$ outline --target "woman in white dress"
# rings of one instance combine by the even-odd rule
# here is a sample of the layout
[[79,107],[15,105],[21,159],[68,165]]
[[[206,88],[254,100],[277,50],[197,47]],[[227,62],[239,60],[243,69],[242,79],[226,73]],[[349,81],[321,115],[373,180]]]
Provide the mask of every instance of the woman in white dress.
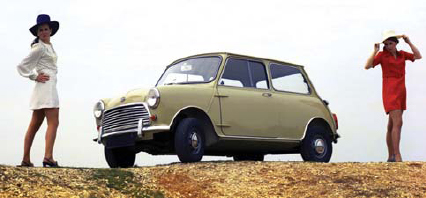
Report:
[[51,21],[49,15],[42,14],[37,17],[37,24],[30,28],[30,31],[36,38],[31,45],[31,52],[17,67],[18,71],[20,75],[36,82],[31,98],[30,105],[30,109],[33,110],[31,120],[25,136],[24,145],[24,155],[20,166],[29,167],[34,166],[30,159],[30,152],[32,143],[37,132],[46,117],[48,125],[45,138],[45,152],[43,162],[42,161],[43,167],[58,167],[58,163],[53,158],[53,149],[59,122],[59,101],[56,87],[57,61],[57,57],[49,38],[54,35],[59,28],[59,23],[56,21]]

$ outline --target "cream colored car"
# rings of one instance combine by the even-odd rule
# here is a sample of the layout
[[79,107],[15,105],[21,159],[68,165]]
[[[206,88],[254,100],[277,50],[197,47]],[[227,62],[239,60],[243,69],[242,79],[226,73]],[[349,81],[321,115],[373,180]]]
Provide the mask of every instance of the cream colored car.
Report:
[[236,160],[263,160],[265,154],[301,153],[302,158],[306,161],[329,162],[332,152],[332,142],[337,142],[337,117],[330,112],[327,101],[321,99],[317,93],[302,66],[275,60],[228,53],[209,53],[187,57],[175,61],[168,65],[154,88],[148,89],[135,89],[120,97],[100,100],[93,109],[98,129],[98,137],[94,140],[105,145],[105,157],[109,167],[130,167],[134,165],[136,152],[144,152],[155,155],[177,154],[181,162],[196,162],[201,160],[204,155],[231,156]]

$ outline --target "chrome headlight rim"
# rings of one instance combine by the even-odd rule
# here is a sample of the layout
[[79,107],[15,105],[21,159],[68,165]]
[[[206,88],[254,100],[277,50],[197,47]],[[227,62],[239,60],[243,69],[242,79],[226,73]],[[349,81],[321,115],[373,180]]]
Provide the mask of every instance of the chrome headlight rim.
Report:
[[147,103],[149,107],[153,109],[157,108],[160,102],[160,94],[157,88],[151,88],[148,93],[147,98]]
[[93,112],[95,118],[97,119],[101,119],[105,110],[105,103],[101,100],[97,102],[94,107]]

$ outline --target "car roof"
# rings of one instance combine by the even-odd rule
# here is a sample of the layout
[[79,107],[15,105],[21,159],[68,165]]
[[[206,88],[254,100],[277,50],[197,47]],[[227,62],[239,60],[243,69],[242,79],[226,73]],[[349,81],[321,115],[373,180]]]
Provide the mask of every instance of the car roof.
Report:
[[288,62],[272,59],[245,55],[227,52],[212,52],[210,53],[205,53],[193,55],[173,61],[170,65],[171,65],[182,60],[189,59],[187,58],[192,58],[206,56],[215,56],[219,55],[232,56],[250,59],[264,60],[269,61],[274,63],[285,64],[303,68],[304,66]]

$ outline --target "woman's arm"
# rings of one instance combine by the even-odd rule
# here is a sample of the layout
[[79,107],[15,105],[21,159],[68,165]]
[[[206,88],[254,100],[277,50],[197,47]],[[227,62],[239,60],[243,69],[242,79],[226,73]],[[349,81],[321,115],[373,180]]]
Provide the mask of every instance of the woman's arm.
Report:
[[404,40],[410,47],[413,53],[414,57],[414,59],[421,59],[422,57],[419,51],[410,40],[408,36],[404,35],[402,35]]
[[49,76],[42,73],[37,74],[34,70],[38,61],[39,61],[41,57],[44,52],[42,46],[39,45],[41,44],[36,44],[38,45],[33,46],[29,55],[25,58],[23,60],[17,67],[18,72],[21,76],[26,77],[32,80],[43,83],[49,80]]
[[43,49],[41,45],[39,44],[35,44],[31,49],[31,51],[29,55],[25,58],[22,61],[17,67],[18,72],[21,76],[29,78],[32,80],[36,80],[37,78],[37,74],[34,70],[36,66],[37,63],[41,57],[43,53]]
[[374,47],[374,51],[373,52],[367,60],[366,65],[365,63],[365,68],[366,70],[372,68],[373,66],[373,62],[376,55],[379,51],[380,43],[375,43]]

